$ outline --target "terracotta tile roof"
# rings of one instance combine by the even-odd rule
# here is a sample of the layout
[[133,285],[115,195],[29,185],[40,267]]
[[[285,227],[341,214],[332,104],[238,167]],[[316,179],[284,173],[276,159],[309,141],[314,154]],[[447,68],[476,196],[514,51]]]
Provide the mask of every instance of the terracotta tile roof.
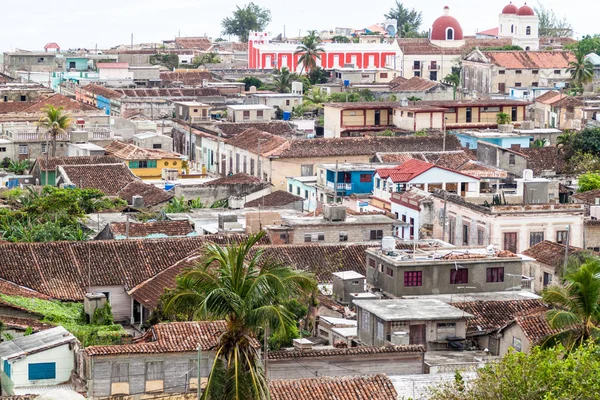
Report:
[[569,63],[575,60],[575,55],[570,51],[483,51],[484,56],[489,59],[492,64],[509,69],[564,69],[569,68]]
[[294,128],[287,122],[281,121],[271,121],[273,122],[250,123],[226,123],[226,122],[215,125],[216,128],[223,133],[223,137],[228,138],[238,135],[248,129],[252,128],[279,136],[289,136],[295,132]]
[[97,69],[122,69],[129,68],[129,63],[125,62],[101,62],[96,64]]
[[[129,98],[146,97],[182,97],[195,98],[199,96],[216,96],[220,94],[217,88],[199,87],[197,88],[164,88],[160,89],[156,88],[140,89],[115,89],[115,91]],[[198,85],[202,84],[202,78],[200,82],[194,83],[186,82],[185,85]]]
[[144,204],[147,209],[171,200],[174,196],[173,192],[168,192],[153,185],[145,183],[139,180],[133,180],[118,191],[117,195],[128,202],[128,204],[132,204],[132,200],[133,196],[142,196],[144,199]]
[[[56,327],[46,323],[40,322],[40,320],[30,318],[26,318],[7,316],[0,316],[0,321],[4,323],[6,328],[11,328],[21,330],[25,330],[29,327],[31,327],[34,333],[37,332],[49,329]],[[4,399],[4,397],[0,397],[0,399]]]
[[83,165],[106,164],[122,164],[124,161],[112,156],[77,156],[75,157],[59,157],[49,158],[41,157],[36,160],[36,162],[39,166],[41,171],[47,171],[45,170],[55,171],[57,166],[74,165]]
[[197,251],[204,243],[213,242],[220,244],[243,240],[244,235],[207,235],[198,237],[153,239],[71,242],[33,243],[22,243],[0,244],[0,278],[37,291],[56,299],[76,301],[82,301],[87,286],[123,286],[128,290],[150,278]]
[[508,177],[508,172],[502,169],[493,167],[477,161],[470,160],[465,164],[456,170],[468,175],[479,178],[504,178],[504,179]]
[[58,166],[58,172],[64,179],[65,183],[73,184],[82,189],[97,189],[109,196],[115,196],[122,189],[131,182],[138,179],[124,163],[118,164],[105,164],[83,165],[70,165]]
[[552,105],[559,107],[565,108],[572,107],[583,107],[584,105],[584,101],[583,97],[575,96],[562,96],[562,98],[560,98],[553,102]]
[[267,155],[273,152],[278,151],[283,147],[289,146],[289,141],[278,136],[273,135],[269,133],[252,128],[251,128],[228,140],[227,141],[230,145],[247,150],[253,153],[258,154],[259,139],[261,139],[260,145],[261,155]]
[[269,260],[298,269],[307,271],[313,273],[318,281],[322,283],[332,282],[332,273],[344,271],[354,271],[364,275],[366,274],[365,262],[366,258],[366,250],[373,247],[373,245],[362,244],[344,245],[316,245],[301,245],[257,246],[254,251],[262,248],[264,252],[262,258],[265,260]]
[[388,84],[390,88],[397,86],[407,81],[408,79],[404,77],[400,76],[398,76],[390,81]]
[[[195,231],[191,223],[187,220],[176,220],[172,221],[162,221],[139,223],[129,223],[129,237],[146,237],[159,234],[165,235],[170,237],[185,236]],[[127,223],[123,222],[113,222],[109,224],[111,232],[115,235],[125,236],[127,232]]]
[[182,157],[179,154],[162,150],[154,149],[147,149],[136,146],[132,144],[119,141],[114,141],[105,147],[106,152],[109,154],[124,160],[158,160],[166,158],[178,159]]
[[[565,245],[545,240],[523,251],[523,254],[534,259],[539,262],[555,268],[556,271],[560,271],[563,266],[566,247]],[[583,249],[577,247],[569,246],[569,254],[571,255],[583,251]]]
[[560,92],[551,90],[537,97],[536,96],[535,102],[538,103],[546,104],[550,104],[561,96]]
[[312,378],[288,380],[273,380],[269,382],[270,393],[272,400],[363,400],[395,400],[399,397],[390,379],[384,375],[377,375],[375,376],[331,377]]
[[477,35],[496,36],[498,36],[499,32],[499,28],[497,26],[496,28],[492,28],[487,30],[477,32]]
[[404,82],[392,87],[390,85],[390,90],[394,92],[421,91],[425,91],[439,85],[439,82],[432,81],[418,77],[412,77]]
[[0,293],[7,295],[24,297],[33,298],[46,299],[50,299],[50,297],[44,294],[38,292],[29,288],[21,286],[15,283],[2,279],[0,279]]
[[93,94],[99,95],[106,98],[111,99],[117,99],[123,97],[123,94],[118,92],[114,90],[100,85],[92,84],[88,84],[80,89]]
[[404,345],[402,346],[386,346],[380,347],[368,346],[364,346],[344,348],[330,348],[307,350],[287,350],[273,351],[269,352],[267,356],[269,360],[303,359],[308,358],[334,357],[341,356],[351,356],[354,358],[364,355],[381,354],[406,353],[424,353],[426,350],[423,345]]
[[168,83],[176,81],[181,82],[185,85],[202,84],[202,81],[205,80],[214,81],[212,74],[208,71],[193,71],[162,72],[160,74],[160,78],[164,83]]
[[103,356],[137,354],[157,354],[170,353],[197,352],[198,346],[200,346],[202,351],[211,351],[218,343],[218,339],[226,330],[226,321],[195,321],[193,322],[179,322],[161,323],[153,326],[141,337],[133,343],[124,345],[92,346],[85,348],[84,351],[87,356]]
[[573,198],[577,200],[578,202],[593,205],[595,205],[597,197],[598,198],[600,198],[600,189],[594,189],[596,190],[592,190],[580,193],[576,193],[571,196]]
[[176,47],[186,49],[198,49],[206,51],[212,48],[212,44],[210,40],[206,37],[176,37],[175,40]]
[[532,103],[520,100],[508,99],[472,99],[470,100],[422,100],[417,102],[417,106],[432,106],[445,108],[462,107],[483,107],[506,106],[525,106]]
[[441,168],[458,174],[465,175],[465,173],[454,170],[430,163],[416,159],[411,159],[394,168],[377,169],[376,173],[381,178],[385,179],[390,178],[395,183],[404,183],[409,182],[416,178],[420,175],[433,168]]
[[259,198],[246,203],[243,207],[283,207],[288,206],[297,202],[303,202],[304,198],[293,194],[283,190],[279,190],[266,195]]
[[22,111],[36,103],[37,102],[0,102],[0,114],[15,113],[23,112]]
[[41,109],[48,105],[51,105],[57,108],[62,107],[67,111],[98,111],[98,108],[72,99],[60,94],[55,94],[44,99],[38,101],[26,108],[20,111],[24,113],[37,113],[41,111]]
[[258,184],[262,182],[259,178],[249,175],[245,173],[238,173],[233,175],[227,176],[211,181],[207,183],[203,184],[203,186],[210,186],[229,185],[252,184]]
[[514,320],[517,316],[526,314],[532,311],[544,306],[543,301],[536,299],[531,299],[527,300],[501,301],[481,301],[452,303],[452,305],[475,316],[467,321],[467,334],[472,335],[487,334],[491,332],[499,330]]
[[552,329],[546,319],[546,313],[549,309],[543,308],[526,315],[517,317],[516,322],[522,330],[525,335],[533,345],[540,344],[543,339],[553,334],[558,333],[558,330]]
[[456,47],[443,47],[432,44],[427,38],[402,38],[398,39],[398,43],[404,54],[409,55],[465,55],[472,50],[477,47],[481,49],[488,47],[500,47],[513,44],[512,43],[511,39],[482,39],[470,38],[466,37],[464,46]]
[[531,147],[527,148],[521,148],[517,151],[527,157],[527,168],[533,170],[535,176],[539,176],[545,171],[553,171],[560,175],[566,173],[567,163],[563,155],[559,153],[558,148],[553,146],[548,146],[540,148],[535,148]]

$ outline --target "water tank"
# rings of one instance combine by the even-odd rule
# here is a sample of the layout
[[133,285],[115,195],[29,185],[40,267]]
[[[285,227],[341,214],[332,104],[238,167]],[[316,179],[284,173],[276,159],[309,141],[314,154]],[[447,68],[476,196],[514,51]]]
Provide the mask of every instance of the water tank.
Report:
[[382,251],[386,252],[389,251],[395,251],[396,241],[394,237],[383,237],[381,242],[382,246]]
[[350,81],[348,80],[344,80],[343,83],[344,87],[349,87],[350,85]]
[[291,118],[291,112],[287,111],[284,111],[283,114],[283,120],[285,121],[289,121]]
[[533,171],[530,169],[525,169],[523,172],[523,179],[528,180],[534,179],[533,178]]

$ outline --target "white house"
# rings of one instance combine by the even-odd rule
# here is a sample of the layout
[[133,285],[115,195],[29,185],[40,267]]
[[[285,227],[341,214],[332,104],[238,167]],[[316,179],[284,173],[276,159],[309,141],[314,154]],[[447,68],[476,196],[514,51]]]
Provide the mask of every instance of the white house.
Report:
[[410,188],[415,187],[426,192],[432,192],[436,189],[445,190],[463,195],[470,193],[475,194],[479,192],[479,187],[480,179],[460,172],[415,159],[412,159],[394,168],[378,169],[374,176],[373,200],[371,205],[390,211],[391,209],[390,203],[392,193],[400,192],[404,192]]
[[116,62],[114,63],[97,63],[97,67],[99,72],[99,76],[100,80],[133,80],[133,72],[130,71],[128,63],[122,63]]
[[302,94],[286,93],[254,93],[247,96],[245,100],[246,104],[256,104],[265,105],[274,108],[278,108],[282,110],[291,112],[295,108],[301,106],[303,102],[303,98]]
[[[77,339],[63,327],[56,327],[32,335],[20,337],[0,344],[0,358],[3,375],[3,395],[7,394],[12,395],[12,389],[24,386],[50,386],[68,382],[75,367],[75,356],[78,345]],[[5,379],[9,382],[5,385]]]
[[260,104],[246,104],[244,105],[231,105],[227,106],[227,119],[231,122],[262,122],[264,121],[269,122],[273,117],[274,108]]
[[419,239],[424,239],[431,236],[433,228],[433,201],[431,198],[431,193],[426,192],[413,187],[404,192],[393,193],[391,199],[391,212],[396,215],[397,219],[409,224],[409,226],[398,226],[396,236],[406,240]]

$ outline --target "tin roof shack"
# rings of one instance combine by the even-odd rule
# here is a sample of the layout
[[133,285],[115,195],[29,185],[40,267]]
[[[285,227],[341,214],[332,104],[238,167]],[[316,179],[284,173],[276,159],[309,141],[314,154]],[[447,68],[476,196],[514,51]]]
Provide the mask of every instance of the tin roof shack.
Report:
[[474,316],[439,300],[429,299],[395,299],[393,300],[358,300],[354,302],[357,310],[358,330],[358,340],[366,345],[377,346],[404,345],[423,345],[429,350],[441,350],[449,348],[462,348],[462,342],[466,337],[466,321]]
[[75,352],[78,345],[77,339],[62,327],[56,327],[32,335],[20,337],[0,344],[0,357],[2,372],[2,394],[14,394],[13,389],[22,386],[47,386],[61,384],[70,380],[72,372],[75,368]]
[[[407,250],[367,249],[367,284],[379,289],[392,296],[403,296],[441,294],[461,293],[465,290],[469,292],[493,292],[506,290],[516,285],[512,280],[504,277],[515,275],[521,276],[522,272],[523,258],[508,251],[490,251],[485,248],[456,248],[452,249],[427,251],[419,249],[414,250]],[[520,284],[520,278],[516,283]]]

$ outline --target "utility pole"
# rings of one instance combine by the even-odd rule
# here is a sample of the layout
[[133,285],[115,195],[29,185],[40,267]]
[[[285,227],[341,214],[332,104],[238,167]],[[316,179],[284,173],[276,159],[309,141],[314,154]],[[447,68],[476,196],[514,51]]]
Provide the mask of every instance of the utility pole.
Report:
[[334,205],[338,204],[337,203],[337,199],[338,179],[338,161],[336,160],[335,174],[334,179]]
[[447,117],[444,117],[443,122],[443,150],[445,153],[446,149],[446,125]]
[[447,191],[444,191],[444,203],[442,219],[443,226],[442,237],[442,241],[445,241],[446,231],[446,221],[447,201]]

